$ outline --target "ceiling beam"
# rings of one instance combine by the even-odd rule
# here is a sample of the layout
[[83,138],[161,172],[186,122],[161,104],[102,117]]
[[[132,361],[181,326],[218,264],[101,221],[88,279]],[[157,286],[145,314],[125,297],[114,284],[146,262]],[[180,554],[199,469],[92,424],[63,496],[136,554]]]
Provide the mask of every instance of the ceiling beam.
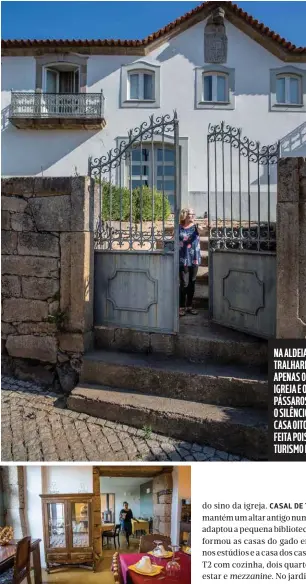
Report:
[[129,466],[103,466],[99,467],[99,475],[101,476],[115,478],[115,477],[138,478],[136,477],[143,478],[141,477],[149,478],[157,476],[161,474],[172,473],[173,469],[173,466],[136,466],[133,465]]

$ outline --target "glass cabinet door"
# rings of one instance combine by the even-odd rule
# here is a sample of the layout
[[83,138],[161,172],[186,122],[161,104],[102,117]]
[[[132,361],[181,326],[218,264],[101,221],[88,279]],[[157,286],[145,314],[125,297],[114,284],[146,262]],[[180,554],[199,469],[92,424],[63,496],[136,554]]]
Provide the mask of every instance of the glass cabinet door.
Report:
[[71,516],[72,538],[72,548],[85,548],[90,546],[90,531],[91,527],[90,522],[90,504],[83,502],[71,502]]
[[52,503],[47,503],[48,531],[49,547],[54,549],[59,548],[66,548],[67,546],[65,524],[65,506],[64,502],[56,502]]

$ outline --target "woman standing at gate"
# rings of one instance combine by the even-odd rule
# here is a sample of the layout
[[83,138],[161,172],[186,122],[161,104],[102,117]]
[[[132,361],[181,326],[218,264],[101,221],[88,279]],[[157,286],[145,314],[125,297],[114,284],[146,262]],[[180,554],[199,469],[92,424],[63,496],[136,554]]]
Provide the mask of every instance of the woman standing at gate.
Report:
[[186,312],[194,315],[199,314],[192,306],[195,289],[195,283],[199,266],[201,262],[200,241],[199,233],[197,227],[194,223],[195,214],[193,209],[182,209],[180,214],[179,235],[179,264],[180,286],[180,316],[184,316]]

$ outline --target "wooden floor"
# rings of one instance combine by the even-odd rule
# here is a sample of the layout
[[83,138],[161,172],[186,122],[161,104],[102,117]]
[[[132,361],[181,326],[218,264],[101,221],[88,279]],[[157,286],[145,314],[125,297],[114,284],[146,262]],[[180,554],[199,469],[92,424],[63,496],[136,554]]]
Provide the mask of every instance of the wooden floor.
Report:
[[[69,583],[74,584],[114,584],[114,580],[110,567],[111,569],[112,558],[115,551],[114,546],[111,544],[104,547],[102,559],[95,573],[90,570],[77,568],[61,569],[48,575],[44,569],[42,579],[43,584],[65,584]],[[116,550],[122,553],[134,553],[138,551],[139,547],[139,539],[134,538],[130,538],[130,544],[129,548],[127,547],[124,536],[120,536],[120,548]],[[32,581],[34,581],[32,575]]]

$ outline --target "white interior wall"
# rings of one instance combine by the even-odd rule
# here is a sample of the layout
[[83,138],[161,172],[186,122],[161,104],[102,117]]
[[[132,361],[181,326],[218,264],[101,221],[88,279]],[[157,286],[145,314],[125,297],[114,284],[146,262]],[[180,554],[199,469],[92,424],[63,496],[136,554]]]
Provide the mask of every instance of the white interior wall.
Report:
[[71,466],[51,466],[45,467],[46,479],[46,488],[49,493],[51,488],[62,494],[84,492],[93,493],[93,470],[92,466],[78,466],[75,465]]

